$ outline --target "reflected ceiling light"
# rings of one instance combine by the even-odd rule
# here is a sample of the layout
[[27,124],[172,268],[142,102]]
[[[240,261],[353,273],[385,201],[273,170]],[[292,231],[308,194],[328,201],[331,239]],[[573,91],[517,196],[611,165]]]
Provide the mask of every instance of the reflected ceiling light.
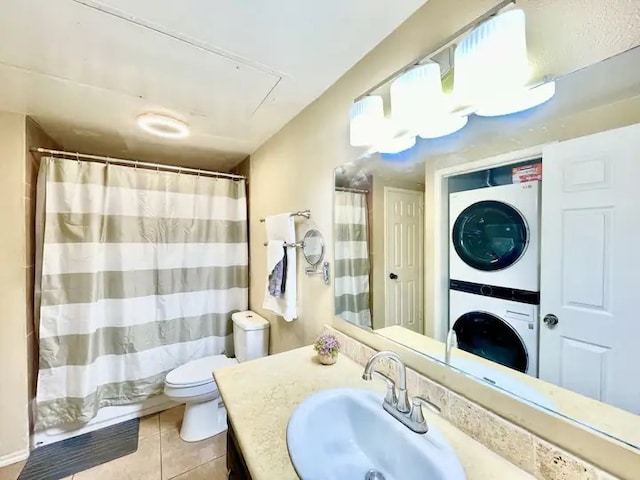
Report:
[[370,95],[364,97],[353,104],[350,109],[350,142],[352,146],[360,147],[373,145],[379,139],[385,124],[383,100],[381,96],[375,95]]
[[454,64],[454,93],[457,102],[463,105],[475,105],[491,102],[505,96],[514,97],[530,81],[531,73],[527,50],[525,13],[521,10],[517,9],[502,13],[488,20],[470,32],[456,48]]
[[177,139],[186,138],[189,134],[189,129],[187,124],[179,120],[163,115],[151,113],[146,113],[137,117],[137,125],[144,131],[150,134],[164,138]]
[[444,116],[436,121],[424,126],[418,135],[424,139],[433,139],[446,136],[454,133],[462,129],[467,124],[468,120],[468,116],[464,116],[449,114]]
[[393,119],[396,124],[424,138],[435,138],[453,133],[466,125],[467,121],[466,117],[451,114],[452,105],[448,96],[443,93],[440,66],[436,63],[427,63],[413,68],[394,80],[390,88],[390,94]]
[[394,136],[380,142],[375,145],[375,149],[380,153],[385,154],[398,154],[415,146],[416,142],[416,137],[409,134],[404,134],[402,135]]
[[475,113],[480,116],[491,117],[504,115],[524,111],[544,103],[551,99],[555,94],[555,82],[552,81],[533,88],[525,88],[513,95],[503,97],[494,99],[492,101],[479,104]]

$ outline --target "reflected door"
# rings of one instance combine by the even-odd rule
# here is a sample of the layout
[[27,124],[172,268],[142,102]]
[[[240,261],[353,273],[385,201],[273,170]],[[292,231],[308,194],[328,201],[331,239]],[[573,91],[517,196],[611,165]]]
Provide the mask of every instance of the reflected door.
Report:
[[386,286],[385,290],[386,312],[385,326],[400,325],[419,333],[424,333],[423,316],[423,258],[424,192],[385,187],[385,270]]
[[541,314],[544,320],[540,328],[540,378],[577,392],[636,413],[640,413],[640,384],[636,370],[640,364],[640,319],[638,285],[640,264],[640,124],[577,139],[550,145],[544,149],[544,172],[542,210],[541,288]]

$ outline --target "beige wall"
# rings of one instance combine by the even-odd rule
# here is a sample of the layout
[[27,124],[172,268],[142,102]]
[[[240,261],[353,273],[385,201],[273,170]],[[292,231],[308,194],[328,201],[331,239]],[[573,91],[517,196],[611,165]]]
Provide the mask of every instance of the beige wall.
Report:
[[24,188],[25,170],[25,116],[0,112],[0,164],[2,171],[0,178],[0,224],[2,228],[0,239],[0,300],[1,309],[0,326],[0,383],[1,387],[0,402],[0,465],[23,459],[28,451],[28,395],[25,298],[26,294],[25,277],[26,245]]
[[385,324],[385,284],[386,286],[384,249],[385,237],[385,215],[384,192],[385,187],[391,187],[417,191],[424,191],[424,184],[405,180],[384,179],[374,175],[372,189],[372,248],[371,252],[372,274],[372,280],[371,291],[373,302],[372,312],[374,329],[383,328]]
[[305,277],[302,257],[298,255],[298,294],[299,318],[290,324],[262,309],[266,275],[264,242],[265,238],[264,226],[259,223],[259,218],[272,214],[309,208],[313,214],[310,222],[299,222],[299,237],[311,226],[319,229],[326,238],[328,260],[333,262],[332,213],[333,168],[354,160],[362,153],[349,146],[348,133],[348,112],[353,99],[373,85],[416,58],[429,52],[448,35],[468,24],[497,2],[488,0],[431,0],[327,91],[252,155],[250,199],[251,205],[250,220],[252,237],[251,246],[251,282],[250,307],[267,318],[271,324],[271,352],[276,353],[309,343],[320,333],[323,324],[333,317],[333,288],[324,285],[320,277]]

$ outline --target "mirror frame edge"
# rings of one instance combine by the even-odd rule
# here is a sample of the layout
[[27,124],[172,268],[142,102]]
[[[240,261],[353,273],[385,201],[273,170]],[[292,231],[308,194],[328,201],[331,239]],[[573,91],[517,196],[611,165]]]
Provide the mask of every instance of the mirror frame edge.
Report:
[[375,333],[351,324],[333,315],[330,326],[344,334],[376,350],[391,350],[399,354],[406,366],[440,384],[449,391],[462,396],[515,425],[522,428],[548,442],[561,448],[610,473],[624,478],[631,471],[640,471],[640,451],[618,440],[593,431],[581,426],[576,422],[553,415],[523,402],[519,399],[502,393],[464,374],[448,368],[402,345]]

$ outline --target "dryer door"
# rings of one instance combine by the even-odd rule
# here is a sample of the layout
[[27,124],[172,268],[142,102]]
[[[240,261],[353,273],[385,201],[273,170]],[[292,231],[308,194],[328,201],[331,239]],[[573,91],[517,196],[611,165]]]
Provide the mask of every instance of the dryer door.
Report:
[[457,335],[458,347],[463,350],[524,373],[527,372],[529,360],[525,345],[518,333],[509,325],[497,316],[484,312],[470,312],[463,315],[456,320],[453,327]]
[[525,219],[516,209],[505,203],[491,200],[478,202],[469,206],[460,213],[453,226],[452,233],[452,240],[455,250],[460,258],[468,265],[478,270],[487,271],[497,271],[508,267],[517,262],[524,253],[528,243],[528,228]]

